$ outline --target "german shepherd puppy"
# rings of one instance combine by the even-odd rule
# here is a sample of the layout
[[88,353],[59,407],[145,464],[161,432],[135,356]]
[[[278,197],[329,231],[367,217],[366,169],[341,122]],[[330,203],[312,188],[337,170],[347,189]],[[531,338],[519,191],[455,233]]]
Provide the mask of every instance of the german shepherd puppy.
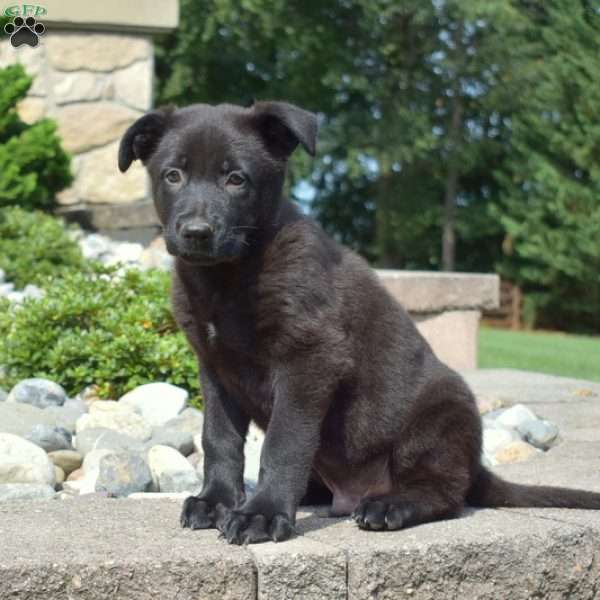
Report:
[[[119,169],[124,172],[136,158],[142,161],[150,174],[157,213],[163,226],[167,249],[175,258],[172,298],[175,317],[199,360],[205,410],[203,435],[204,485],[200,495],[185,500],[180,524],[193,529],[217,527],[231,544],[287,540],[293,533],[297,508],[304,496],[308,503],[329,498],[332,515],[351,515],[361,529],[394,530],[458,515],[466,504],[488,507],[567,507],[600,509],[600,494],[552,487],[514,485],[502,480],[480,465],[482,426],[473,395],[460,376],[438,360],[403,308],[389,294],[363,259],[329,238],[315,222],[282,197],[287,160],[298,145],[314,156],[317,131],[316,115],[284,102],[259,102],[248,108],[222,104],[159,109],[144,115],[126,131],[119,149]],[[246,499],[243,482],[244,443],[250,420],[266,431],[257,490]]]

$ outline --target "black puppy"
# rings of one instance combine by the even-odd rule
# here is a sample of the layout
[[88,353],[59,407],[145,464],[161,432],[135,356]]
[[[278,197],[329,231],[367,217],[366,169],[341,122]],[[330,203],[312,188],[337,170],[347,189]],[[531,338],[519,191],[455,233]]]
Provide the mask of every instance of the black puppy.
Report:
[[[459,514],[466,502],[476,506],[556,506],[600,509],[600,494],[546,487],[522,486],[502,481],[480,465],[481,423],[472,394],[460,376],[439,361],[405,312],[360,257],[335,243],[312,221],[282,197],[287,159],[298,144],[314,155],[318,120],[313,114],[286,103],[260,102],[251,107],[195,105],[178,110],[161,108],[142,117],[126,131],[119,150],[119,169],[126,171],[134,159],[141,159],[151,176],[155,202],[169,252],[177,257],[173,277],[174,314],[199,359],[205,406],[203,445],[205,457],[203,491],[185,501],[180,521],[185,528],[219,528],[230,543],[286,540],[292,534],[298,505],[307,489],[317,494],[329,489],[333,515],[352,514],[361,529],[392,530]],[[266,432],[257,491],[246,500],[243,485],[244,441],[251,418]]]

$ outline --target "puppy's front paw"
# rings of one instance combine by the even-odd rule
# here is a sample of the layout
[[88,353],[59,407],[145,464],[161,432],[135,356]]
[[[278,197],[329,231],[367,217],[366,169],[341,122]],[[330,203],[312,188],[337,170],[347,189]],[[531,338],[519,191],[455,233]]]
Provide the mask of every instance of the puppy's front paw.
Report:
[[213,504],[206,499],[202,499],[196,496],[192,496],[187,498],[184,502],[180,518],[181,526],[185,528],[198,529],[204,529],[218,527],[223,523],[229,511],[223,504],[219,503]]
[[219,528],[222,532],[226,540],[230,543],[239,545],[249,543],[258,543],[271,540],[275,542],[283,541],[290,538],[294,532],[293,526],[290,520],[286,515],[279,513],[274,515],[270,520],[263,514],[246,514],[235,510],[230,512],[224,520],[223,526]]

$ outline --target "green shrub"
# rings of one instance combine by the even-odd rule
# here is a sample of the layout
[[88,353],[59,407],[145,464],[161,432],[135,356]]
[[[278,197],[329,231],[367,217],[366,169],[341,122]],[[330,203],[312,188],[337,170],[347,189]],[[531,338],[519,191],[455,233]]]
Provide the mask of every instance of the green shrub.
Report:
[[30,282],[46,287],[50,279],[62,276],[67,269],[85,269],[88,262],[84,260],[78,245],[70,236],[62,221],[39,211],[29,212],[17,207],[0,208],[0,267],[6,272],[7,280],[13,282],[18,289]]
[[170,311],[168,274],[157,270],[129,270],[120,275],[115,267],[110,268],[91,263],[91,273],[64,271],[62,279],[55,279],[42,300],[26,300],[21,308],[0,305],[0,363],[6,370],[1,385],[9,386],[21,379],[34,376],[45,377],[60,383],[70,395],[74,395],[90,384],[99,384],[101,397],[116,399],[138,385],[155,381],[167,381],[188,390],[195,404],[199,403],[199,385],[196,360],[182,333],[178,331]]
[[16,110],[17,103],[24,98],[33,80],[27,75],[21,65],[13,65],[0,70],[0,206],[17,205],[30,210],[36,208],[50,209],[54,205],[56,193],[73,182],[70,170],[70,156],[62,149],[54,121],[43,119],[31,125],[27,125],[20,120]]

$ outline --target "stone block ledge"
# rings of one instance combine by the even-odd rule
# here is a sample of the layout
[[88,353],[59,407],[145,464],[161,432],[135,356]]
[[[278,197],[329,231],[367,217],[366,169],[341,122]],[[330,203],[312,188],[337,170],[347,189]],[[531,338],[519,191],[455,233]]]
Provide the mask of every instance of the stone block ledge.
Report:
[[115,500],[90,496],[68,501],[45,501],[0,507],[0,598],[88,599],[123,598],[134,600],[291,599],[350,599],[531,598],[594,598],[600,579],[600,549],[597,542],[600,531],[599,512],[556,510],[468,510],[461,519],[429,524],[398,532],[381,533],[360,531],[348,520],[319,518],[312,513],[301,513],[297,525],[299,537],[280,544],[269,543],[244,547],[228,546],[215,531],[182,530],[178,524],[181,500]]
[[377,272],[387,288],[403,305],[410,313],[430,314],[450,310],[477,310],[497,308],[499,304],[499,276],[494,274],[418,271],[390,270],[377,270]]
[[[159,599],[164,600],[280,600],[455,599],[597,598],[600,587],[600,511],[557,509],[467,509],[460,518],[432,523],[396,532],[362,532],[348,519],[322,518],[323,507],[299,512],[296,538],[279,544],[268,543],[243,547],[229,546],[214,530],[192,531],[178,526],[182,495],[157,499],[155,494],[117,500],[91,495],[67,500],[47,500],[0,504],[0,599],[101,599],[112,597],[134,600]],[[503,477],[518,483],[557,485],[600,491],[600,383],[510,370],[483,370],[464,374],[477,395],[497,397],[509,403],[524,403],[538,415],[557,423],[563,442],[530,461],[494,467]]]

